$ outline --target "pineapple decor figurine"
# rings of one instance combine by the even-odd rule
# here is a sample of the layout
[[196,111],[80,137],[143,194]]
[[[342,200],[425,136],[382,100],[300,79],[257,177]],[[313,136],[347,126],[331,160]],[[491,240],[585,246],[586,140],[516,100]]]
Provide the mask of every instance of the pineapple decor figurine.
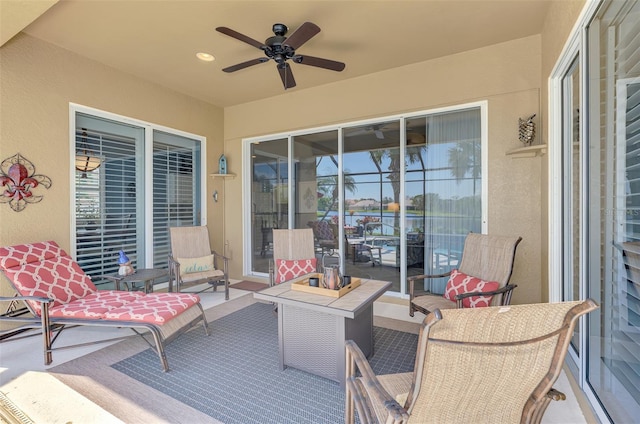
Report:
[[519,117],[519,139],[525,146],[529,146],[533,142],[535,135],[535,124],[532,119],[537,115],[535,113],[529,117],[525,119]]

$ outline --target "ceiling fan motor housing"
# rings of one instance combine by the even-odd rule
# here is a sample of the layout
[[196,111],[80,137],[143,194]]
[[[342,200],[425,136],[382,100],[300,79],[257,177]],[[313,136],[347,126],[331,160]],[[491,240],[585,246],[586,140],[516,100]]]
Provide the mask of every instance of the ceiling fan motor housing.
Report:
[[273,31],[275,35],[265,40],[265,45],[263,49],[266,56],[276,61],[280,65],[284,64],[288,60],[295,54],[295,50],[288,46],[284,45],[284,41],[288,38],[284,35],[288,32],[288,26],[278,23],[273,25]]
[[279,23],[277,23],[273,25],[272,30],[276,36],[283,36],[288,32],[288,28],[286,25]]

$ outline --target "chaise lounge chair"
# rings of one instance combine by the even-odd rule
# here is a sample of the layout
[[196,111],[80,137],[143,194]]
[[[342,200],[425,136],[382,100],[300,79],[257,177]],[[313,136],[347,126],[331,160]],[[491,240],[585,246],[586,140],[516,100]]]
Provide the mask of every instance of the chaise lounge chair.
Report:
[[[202,322],[206,336],[209,330],[198,295],[179,293],[151,293],[108,290],[99,290],[71,257],[53,241],[47,241],[0,248],[0,269],[17,292],[15,297],[0,297],[0,302],[10,303],[5,313],[0,314],[0,321],[3,325],[0,335],[0,342],[18,339],[34,335],[33,331],[40,330],[43,338],[45,365],[52,364],[52,351],[73,346],[52,347],[64,328],[81,325],[129,328],[142,337],[158,354],[164,371],[169,371],[168,363],[164,350],[165,345],[187,330]],[[147,330],[153,338],[153,345],[145,335]],[[125,338],[120,337],[95,342],[99,343]]]

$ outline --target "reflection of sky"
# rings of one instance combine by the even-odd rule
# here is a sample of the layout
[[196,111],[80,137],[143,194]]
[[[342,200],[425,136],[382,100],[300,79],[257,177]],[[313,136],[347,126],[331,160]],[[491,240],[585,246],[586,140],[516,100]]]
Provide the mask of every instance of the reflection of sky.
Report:
[[[458,181],[454,178],[449,168],[449,149],[455,146],[455,142],[430,145],[421,151],[422,162],[418,161],[411,163],[406,161],[406,176],[405,195],[409,198],[423,193],[423,187],[425,193],[437,193],[442,199],[467,197],[480,194],[480,181],[475,182],[469,178]],[[347,191],[346,198],[351,199],[373,198],[378,199],[386,197],[393,198],[393,191],[388,178],[390,159],[385,157],[381,166],[383,172],[381,180],[378,169],[372,161],[368,151],[344,154],[344,162],[343,166],[346,172],[354,178],[357,192],[353,193]],[[326,166],[318,172],[327,175],[336,173],[336,167]],[[320,167],[330,164],[327,160],[321,162]],[[422,172],[422,163],[428,171]],[[382,180],[382,195],[379,187]]]
[[[455,146],[455,143],[430,144],[427,149],[421,149],[422,161],[427,171],[422,171],[422,164],[419,160],[413,163],[407,162],[406,167],[407,171],[406,176],[405,194],[407,198],[426,193],[435,193],[443,199],[460,198],[476,195],[480,195],[481,186],[480,180],[473,181],[468,173],[465,179],[458,181],[454,178],[449,168],[449,149]],[[390,160],[388,156],[384,157],[381,166],[383,173],[379,174],[378,168],[374,164],[368,151],[347,153],[343,156],[345,172],[355,181],[355,192],[346,191],[346,199],[364,199],[371,198],[379,201],[383,198],[393,198],[393,190],[388,178]],[[317,157],[317,177],[335,176],[337,172],[337,167],[331,159],[326,157]],[[274,168],[265,164],[256,164],[254,171],[255,178],[273,180],[276,176]],[[280,165],[280,174],[283,179],[287,179],[287,164],[284,160]]]

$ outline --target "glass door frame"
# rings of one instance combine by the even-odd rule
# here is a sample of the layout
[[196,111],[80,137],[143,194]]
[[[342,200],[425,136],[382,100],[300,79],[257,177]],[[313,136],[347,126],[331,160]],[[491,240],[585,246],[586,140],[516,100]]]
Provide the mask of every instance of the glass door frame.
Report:
[[[143,259],[144,263],[137,266],[151,268],[154,261],[153,229],[153,135],[155,130],[195,140],[200,143],[200,172],[198,177],[200,181],[200,225],[207,225],[207,190],[206,137],[155,124],[70,102],[69,107],[69,163],[74,165],[76,152],[76,113],[82,113],[138,127],[144,129],[144,200],[144,234],[145,254]],[[74,166],[70,166],[69,182],[70,186],[70,255],[76,258],[76,221],[75,208],[76,190],[75,177],[76,171]]]
[[[488,100],[474,102],[433,109],[423,110],[411,113],[386,116],[365,120],[353,121],[331,125],[300,130],[247,138],[242,139],[242,193],[243,205],[251,205],[252,176],[251,157],[252,144],[284,139],[288,139],[288,156],[292,157],[293,141],[294,137],[319,132],[338,131],[338,176],[339,190],[338,211],[340,218],[344,217],[344,202],[343,147],[344,143],[343,128],[369,125],[396,120],[400,122],[400,156],[404,158],[406,149],[406,120],[417,117],[472,108],[480,108],[481,124],[481,223],[482,233],[486,233],[488,229],[488,157]],[[242,221],[243,233],[243,266],[243,275],[264,278],[268,278],[268,274],[252,271],[252,227],[251,210],[244,207]],[[405,222],[406,218],[405,180],[405,168],[400,172],[400,234],[402,247],[406,242]],[[387,294],[404,298],[408,298],[406,286],[406,252],[401,251],[400,264],[400,292],[391,292]],[[294,228],[294,212],[295,202],[288,202],[288,228]],[[295,186],[288,183],[288,198],[293,199]],[[339,241],[344,239],[344,226],[339,224]],[[289,160],[289,175],[292,175],[294,165],[293,161]],[[340,242],[340,256],[344,258],[344,244]]]

